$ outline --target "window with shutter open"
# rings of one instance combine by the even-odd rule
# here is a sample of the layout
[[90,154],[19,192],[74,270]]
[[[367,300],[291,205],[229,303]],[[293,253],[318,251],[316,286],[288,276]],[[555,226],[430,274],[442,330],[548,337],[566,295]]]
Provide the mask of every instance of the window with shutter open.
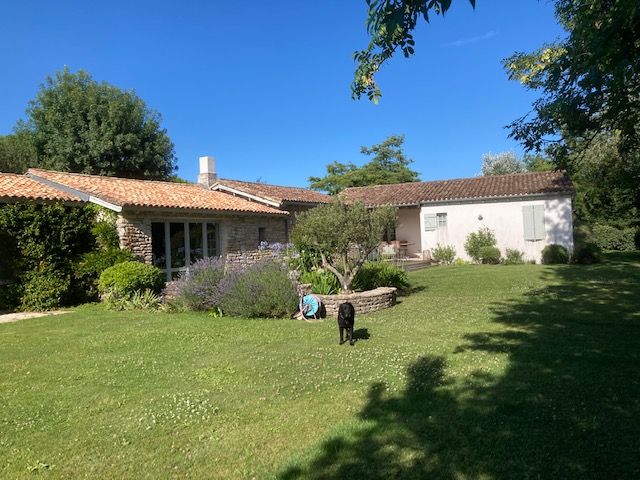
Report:
[[437,226],[436,221],[436,214],[431,214],[428,213],[424,214],[424,230],[427,231],[431,231],[435,230]]

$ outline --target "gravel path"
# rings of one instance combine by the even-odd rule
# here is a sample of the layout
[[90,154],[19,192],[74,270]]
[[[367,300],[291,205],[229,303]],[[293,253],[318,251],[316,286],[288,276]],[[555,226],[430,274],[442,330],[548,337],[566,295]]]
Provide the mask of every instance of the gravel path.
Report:
[[57,310],[59,311],[39,312],[29,312],[7,313],[3,314],[0,311],[0,324],[14,322],[26,319],[54,315],[58,315],[68,313],[67,311]]

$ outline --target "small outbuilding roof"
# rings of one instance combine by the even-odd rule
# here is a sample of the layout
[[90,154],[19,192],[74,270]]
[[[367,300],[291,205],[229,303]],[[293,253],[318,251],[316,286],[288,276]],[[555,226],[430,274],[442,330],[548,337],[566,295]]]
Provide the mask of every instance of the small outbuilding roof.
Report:
[[346,201],[360,201],[369,206],[389,205],[402,206],[416,205],[432,202],[475,200],[533,196],[549,194],[573,194],[575,190],[566,172],[557,171],[553,172],[538,172],[445,180],[439,181],[419,182],[346,188],[341,194]]
[[32,168],[28,170],[27,177],[45,186],[75,195],[84,200],[92,201],[117,210],[127,207],[180,209],[279,215],[287,215],[288,213],[262,204],[220,192],[209,190],[196,184],[143,180],[60,172]]
[[280,186],[268,184],[225,179],[220,179],[211,188],[215,191],[223,191],[259,201],[264,199],[266,203],[278,207],[285,203],[322,204],[330,202],[330,196],[306,188],[296,187]]
[[43,184],[26,176],[12,173],[0,173],[0,201],[9,202],[24,200],[47,201],[81,202],[81,198],[75,194],[66,192],[60,190]]

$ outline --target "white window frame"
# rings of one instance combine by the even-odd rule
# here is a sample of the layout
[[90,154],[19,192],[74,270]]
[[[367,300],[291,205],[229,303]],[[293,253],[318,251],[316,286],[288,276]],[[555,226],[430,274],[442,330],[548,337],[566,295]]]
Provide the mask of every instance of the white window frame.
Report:
[[[220,227],[219,223],[214,221],[192,220],[163,220],[159,221],[153,221],[150,223],[164,223],[165,259],[165,267],[160,269],[165,272],[167,281],[172,281],[173,274],[188,271],[191,264],[191,253],[189,223],[197,223],[202,225],[202,234],[203,258],[209,257],[207,231],[207,225],[210,224],[214,225],[216,230],[216,256],[220,255]],[[185,263],[184,267],[171,267],[171,247],[170,242],[171,238],[170,231],[170,223],[178,224],[182,223],[184,227]],[[153,242],[153,238],[150,240]]]

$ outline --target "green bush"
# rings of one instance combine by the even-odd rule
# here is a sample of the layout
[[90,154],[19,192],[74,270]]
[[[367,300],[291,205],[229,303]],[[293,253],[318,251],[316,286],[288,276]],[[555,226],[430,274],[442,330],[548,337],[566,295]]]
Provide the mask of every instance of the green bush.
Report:
[[468,262],[461,258],[456,258],[454,262],[454,265],[459,266],[466,265]]
[[556,244],[548,244],[542,251],[542,263],[547,264],[561,264],[568,263],[569,259],[569,255],[567,250],[564,246]]
[[525,253],[515,249],[509,249],[508,247],[505,251],[504,265],[508,265],[523,264],[525,263],[523,258]]
[[486,227],[474,232],[470,233],[467,237],[465,244],[465,250],[472,259],[477,262],[481,262],[482,258],[480,254],[480,249],[484,247],[495,247],[497,242],[494,233]]
[[581,243],[575,247],[572,258],[572,262],[580,264],[587,264],[598,263],[602,260],[601,253],[602,253],[601,249],[597,244],[593,243]]
[[437,262],[449,265],[455,261],[456,256],[456,252],[455,248],[451,245],[443,245],[437,244],[432,253],[432,258]]
[[163,272],[157,267],[134,261],[127,261],[110,267],[104,270],[100,276],[98,286],[101,294],[116,295],[124,298],[129,297],[135,293],[149,290],[155,294],[159,294],[163,287],[165,278]]
[[382,261],[370,261],[364,263],[356,275],[352,283],[353,290],[362,291],[371,290],[380,287],[395,287],[401,290],[405,290],[410,286],[406,272],[398,267],[390,263]]
[[98,280],[103,271],[116,264],[134,260],[134,256],[130,251],[118,248],[104,248],[86,253],[82,257],[80,261],[76,263],[74,270],[74,281],[75,289],[80,291],[75,293],[79,296],[81,301],[93,301],[98,299]]
[[589,240],[594,243],[603,250],[616,251],[633,251],[636,249],[634,236],[635,236],[636,231],[633,227],[619,228],[613,226],[600,224],[596,224],[592,228]]
[[324,295],[336,294],[340,289],[340,285],[336,276],[329,271],[318,269],[314,269],[308,272],[303,272],[300,277],[300,282],[306,284],[311,284],[313,293]]
[[243,268],[228,272],[221,281],[219,285],[221,307],[225,315],[245,317],[250,318],[261,317],[280,318],[288,316],[295,311],[298,305],[298,297],[295,286],[289,277],[288,268],[278,261],[268,260]]
[[22,295],[20,308],[23,310],[34,310],[38,311],[51,310],[57,308],[65,304],[66,298],[69,294],[71,283],[69,275],[60,272],[60,270],[51,265],[42,263],[37,270],[30,271],[26,276],[26,281]]
[[496,264],[500,263],[501,253],[497,247],[493,246],[483,246],[479,249],[478,253],[481,263],[486,264]]

